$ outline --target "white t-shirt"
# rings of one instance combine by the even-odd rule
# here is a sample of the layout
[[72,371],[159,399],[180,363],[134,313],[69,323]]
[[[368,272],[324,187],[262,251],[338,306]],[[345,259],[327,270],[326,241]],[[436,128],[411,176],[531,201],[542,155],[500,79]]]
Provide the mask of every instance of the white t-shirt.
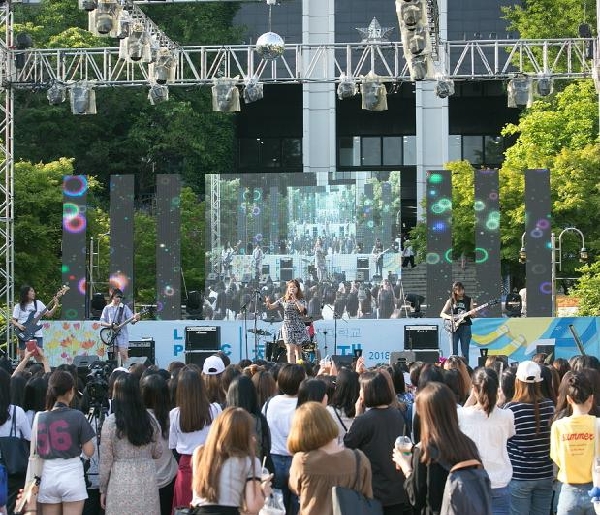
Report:
[[[16,409],[16,436],[27,440],[31,440],[31,426],[25,413],[21,407],[17,406]],[[11,404],[8,411],[9,411],[10,417],[4,424],[0,426],[0,437],[5,437],[10,436],[13,420],[13,415],[15,412],[15,406]]]
[[[39,300],[34,301],[36,302],[32,301],[27,303],[24,309],[21,309],[21,305],[19,303],[15,305],[13,312],[13,318],[16,319],[19,324],[23,324],[27,320],[31,313],[35,313],[34,317],[39,315],[43,311],[46,309],[45,304]],[[43,333],[41,329],[34,334],[35,337],[43,337]]]
[[514,413],[510,410],[494,408],[488,418],[485,412],[476,406],[458,408],[459,429],[475,442],[484,466],[489,476],[492,489],[507,487],[512,477],[512,468],[507,449],[507,440],[515,435]]
[[266,416],[271,436],[271,454],[287,456],[291,455],[287,449],[287,440],[291,427],[292,420],[297,404],[297,397],[293,397],[285,395],[276,395],[267,401],[262,409],[262,413]]
[[[171,410],[170,415],[169,449],[175,449],[179,454],[192,455],[197,446],[204,444],[211,426],[210,423],[200,430],[189,432],[183,432],[180,427],[179,421],[180,417],[180,409],[177,407]],[[221,406],[217,403],[212,403],[210,407],[211,418],[213,422],[217,416],[222,410]]]

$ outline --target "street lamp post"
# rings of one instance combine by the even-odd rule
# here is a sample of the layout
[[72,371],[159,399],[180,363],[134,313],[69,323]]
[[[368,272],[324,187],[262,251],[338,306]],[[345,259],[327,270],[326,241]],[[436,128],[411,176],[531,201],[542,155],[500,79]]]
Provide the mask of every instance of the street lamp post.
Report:
[[[572,227],[567,227],[560,232],[557,239],[554,233],[551,234],[552,262],[552,282],[551,286],[552,298],[552,310],[553,316],[556,316],[556,270],[558,264],[558,270],[562,272],[562,238],[565,233],[570,232],[575,232],[580,236],[582,244],[581,250],[579,252],[579,260],[583,263],[587,262],[588,258],[588,254],[585,245],[585,238],[583,233],[578,228]],[[558,248],[556,245],[556,241],[558,238]],[[557,256],[557,251],[558,253],[558,259]]]

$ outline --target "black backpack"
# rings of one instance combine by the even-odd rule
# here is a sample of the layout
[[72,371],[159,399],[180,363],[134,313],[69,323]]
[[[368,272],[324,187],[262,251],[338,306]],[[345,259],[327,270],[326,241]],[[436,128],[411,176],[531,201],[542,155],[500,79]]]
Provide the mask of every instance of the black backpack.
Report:
[[491,515],[491,486],[488,474],[478,460],[472,459],[457,463],[449,471],[444,490],[440,515]]

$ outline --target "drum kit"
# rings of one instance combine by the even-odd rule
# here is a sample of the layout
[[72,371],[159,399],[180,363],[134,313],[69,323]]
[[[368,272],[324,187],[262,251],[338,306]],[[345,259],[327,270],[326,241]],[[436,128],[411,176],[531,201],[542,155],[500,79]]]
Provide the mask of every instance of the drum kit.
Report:
[[[258,335],[260,337],[266,337],[273,336],[272,340],[265,343],[265,358],[269,361],[279,363],[283,363],[287,362],[287,352],[283,338],[282,329],[279,329],[276,334],[270,332],[262,329],[249,329],[248,332]],[[317,358],[317,342],[313,340],[305,342],[302,346],[302,359],[306,362],[315,363]]]

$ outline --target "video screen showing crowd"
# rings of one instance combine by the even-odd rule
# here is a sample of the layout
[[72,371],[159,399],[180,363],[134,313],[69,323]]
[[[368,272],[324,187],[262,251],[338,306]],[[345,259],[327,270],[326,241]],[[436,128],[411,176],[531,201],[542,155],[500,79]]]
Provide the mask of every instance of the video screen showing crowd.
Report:
[[[385,319],[401,317],[400,308],[408,302],[413,314],[416,308],[403,292],[400,269],[416,267],[413,247],[410,241],[399,236],[386,246],[380,238],[375,238],[366,255],[362,244],[348,229],[346,238],[324,233],[309,244],[306,237],[291,239],[282,243],[276,248],[277,254],[273,255],[272,246],[251,242],[246,247],[246,252],[240,254],[241,241],[234,245],[227,241],[220,253],[219,273],[208,274],[207,287],[203,304],[203,319],[222,320],[233,320],[254,319],[255,315],[261,321],[282,322],[283,311],[280,305],[265,306],[264,299],[278,299],[285,295],[287,281],[297,278],[306,306],[305,317],[315,320],[323,318],[344,318]],[[295,263],[289,270],[280,269],[279,274],[270,273],[274,266],[263,266],[268,258]],[[355,264],[347,270],[339,271],[344,267],[332,266],[345,261]],[[300,272],[284,278],[285,273]],[[357,262],[365,267],[357,270]],[[369,277],[371,269],[376,272]],[[420,310],[417,302],[417,317]]]

